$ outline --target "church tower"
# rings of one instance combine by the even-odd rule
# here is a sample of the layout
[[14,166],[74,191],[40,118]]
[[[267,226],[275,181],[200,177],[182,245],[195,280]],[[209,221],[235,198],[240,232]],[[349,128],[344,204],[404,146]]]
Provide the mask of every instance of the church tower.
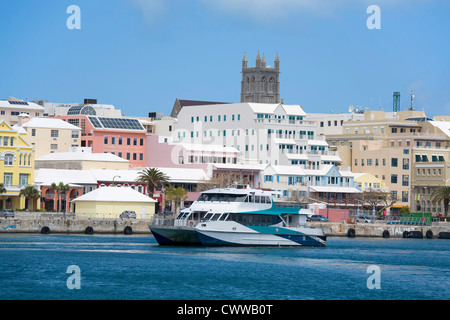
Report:
[[274,62],[274,67],[266,66],[266,62],[264,54],[262,56],[262,60],[258,50],[255,67],[247,67],[247,57],[245,52],[242,63],[241,101],[242,102],[271,103],[280,103],[279,62],[278,52]]

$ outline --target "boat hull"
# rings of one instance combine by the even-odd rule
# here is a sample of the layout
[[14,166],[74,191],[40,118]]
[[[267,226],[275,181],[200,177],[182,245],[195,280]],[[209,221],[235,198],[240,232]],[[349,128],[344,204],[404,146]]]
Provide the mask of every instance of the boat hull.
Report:
[[162,226],[150,226],[149,228],[159,245],[187,246],[202,245],[199,239],[197,233],[193,227],[184,227]]
[[206,246],[305,246],[324,247],[326,244],[326,236],[310,228],[294,228],[272,227],[260,227],[244,226],[240,225],[229,228],[224,228],[216,229],[213,227],[199,225],[196,229],[200,242]]

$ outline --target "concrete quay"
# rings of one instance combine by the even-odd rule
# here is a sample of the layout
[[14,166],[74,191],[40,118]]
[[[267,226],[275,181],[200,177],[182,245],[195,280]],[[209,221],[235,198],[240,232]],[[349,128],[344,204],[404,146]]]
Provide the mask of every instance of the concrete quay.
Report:
[[412,233],[421,232],[424,238],[438,238],[439,233],[443,232],[450,233],[450,223],[446,222],[433,223],[431,226],[427,225],[414,225],[392,224],[388,224],[384,222],[366,223],[327,222],[309,222],[310,226],[322,229],[326,236],[362,237],[373,237],[396,238],[403,238],[405,232]]
[[[81,218],[73,216],[68,217],[58,216],[42,216],[35,217],[0,218],[0,233],[22,233],[67,234],[152,234],[148,228],[151,222],[149,219],[122,219],[100,218]],[[437,238],[440,232],[450,233],[450,223],[446,222],[433,223],[431,226],[423,225],[411,225],[389,224],[384,222],[366,223],[326,222],[308,222],[309,226],[322,229],[325,235],[330,237],[334,236],[339,237],[371,237],[400,238],[404,237],[405,232],[421,232],[424,238]]]
[[41,217],[32,219],[20,218],[0,218],[0,233],[22,233],[65,234],[152,234],[148,228],[151,220],[137,219],[109,219],[105,218],[101,219],[92,218],[60,217]]

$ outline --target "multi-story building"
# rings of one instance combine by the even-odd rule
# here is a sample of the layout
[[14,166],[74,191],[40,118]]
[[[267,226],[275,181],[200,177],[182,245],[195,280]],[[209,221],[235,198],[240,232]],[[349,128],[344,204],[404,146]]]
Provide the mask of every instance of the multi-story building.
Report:
[[28,102],[20,100],[11,97],[7,100],[0,100],[0,119],[4,120],[10,125],[19,124],[20,120],[19,115],[31,117],[42,117],[44,112],[44,108],[43,107],[32,102]]
[[398,212],[401,207],[409,207],[413,209],[411,201],[411,189],[413,185],[413,177],[415,162],[416,145],[422,145],[424,139],[435,141],[436,137],[433,132],[433,138],[425,128],[429,120],[422,111],[407,110],[396,112],[364,111],[364,120],[343,122],[343,134],[327,136],[327,140],[330,145],[338,150],[344,166],[351,166],[352,172],[369,173],[382,180],[390,192],[392,197],[398,199],[391,209],[391,213]]
[[410,195],[411,211],[422,212],[429,212],[433,214],[443,214],[444,210],[444,203],[432,203],[432,195],[435,189],[442,186],[450,186],[450,122],[446,121],[428,121],[423,123],[422,128],[422,132],[414,138],[411,151],[411,190]]
[[27,207],[26,199],[20,196],[21,189],[29,185],[33,185],[34,177],[34,152],[33,147],[26,139],[26,133],[24,134],[19,131],[14,130],[7,122],[1,119],[0,122],[0,180],[7,192],[0,194],[0,208],[17,209],[23,209]]
[[80,128],[60,119],[46,118],[33,118],[21,125],[27,132],[27,140],[35,149],[35,157],[38,158],[47,154],[58,152],[67,152],[72,148],[81,146],[81,130]]
[[267,104],[257,103],[233,103],[235,104],[191,106],[180,110],[173,134],[173,143],[179,143],[202,144],[236,148],[239,152],[239,158],[238,163],[247,164],[300,165],[309,169],[317,169],[324,164],[335,164],[341,161],[337,153],[329,150],[328,145],[324,138],[316,135],[317,122],[304,120],[305,113],[300,105]]
[[77,115],[64,116],[56,117],[81,128],[81,147],[87,147],[92,148],[92,153],[110,153],[124,159],[129,160],[130,167],[141,167],[145,166],[145,144],[146,130],[139,119],[133,118],[119,118],[103,117],[83,114],[83,109],[80,109]]

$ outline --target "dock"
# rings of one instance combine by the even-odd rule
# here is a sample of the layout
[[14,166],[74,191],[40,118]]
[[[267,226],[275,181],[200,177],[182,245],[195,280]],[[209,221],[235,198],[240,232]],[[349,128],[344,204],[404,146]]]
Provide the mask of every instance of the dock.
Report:
[[[65,216],[61,214],[39,215],[29,215],[24,214],[11,218],[0,218],[0,233],[28,233],[59,234],[144,234],[152,235],[148,228],[152,220],[146,219],[124,219],[102,218],[83,218],[72,216]],[[312,227],[321,228],[326,236],[331,237],[377,237],[386,238],[419,237],[420,233],[424,238],[438,238],[440,234],[450,234],[450,222],[434,222],[429,225],[388,224],[382,221],[377,221],[374,223],[349,223],[344,221],[342,222],[308,222],[308,225]]]

